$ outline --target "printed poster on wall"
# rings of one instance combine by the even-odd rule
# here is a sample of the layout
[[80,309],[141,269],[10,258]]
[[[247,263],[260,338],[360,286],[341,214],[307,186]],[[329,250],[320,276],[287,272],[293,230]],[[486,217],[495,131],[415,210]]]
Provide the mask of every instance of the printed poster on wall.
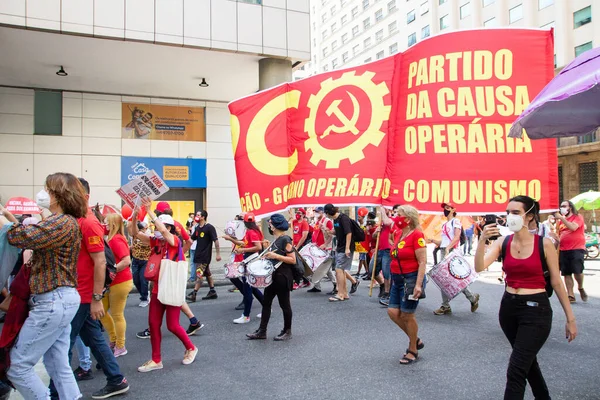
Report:
[[205,117],[205,109],[201,107],[171,106],[167,105],[122,103],[122,138],[127,139],[165,140],[186,141],[205,141],[206,136]]

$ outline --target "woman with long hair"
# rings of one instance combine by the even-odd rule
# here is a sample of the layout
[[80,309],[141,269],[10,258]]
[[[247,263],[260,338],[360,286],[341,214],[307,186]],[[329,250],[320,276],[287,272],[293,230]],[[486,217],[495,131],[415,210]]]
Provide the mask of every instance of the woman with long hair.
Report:
[[[161,353],[161,343],[162,339],[161,330],[163,317],[166,313],[167,329],[176,336],[182,342],[186,350],[182,362],[185,366],[193,363],[198,352],[197,348],[190,340],[184,328],[180,325],[179,318],[181,307],[169,306],[161,303],[158,299],[158,283],[153,281],[149,311],[149,328],[152,351],[152,359],[148,361],[138,368],[138,372],[148,372],[163,368]],[[161,258],[173,259],[177,257],[181,244],[181,240],[176,231],[174,220],[170,215],[164,214],[157,217],[151,209],[151,202],[146,199],[142,203],[155,227],[154,235],[150,236],[138,230],[137,224],[132,225],[133,235],[152,248],[152,253],[161,254]],[[140,208],[136,207],[131,220],[136,220]]]
[[108,290],[103,299],[105,314],[101,321],[108,333],[110,341],[110,346],[116,358],[127,354],[127,350],[125,346],[126,328],[126,321],[124,316],[124,312],[128,296],[133,286],[133,279],[131,269],[131,263],[130,250],[126,239],[124,235],[124,229],[122,217],[118,214],[112,214],[106,215],[107,227],[109,232],[107,238],[109,246],[115,257],[117,273]]
[[533,199],[527,196],[517,196],[510,199],[506,209],[507,213],[506,225],[514,234],[507,237],[500,237],[489,246],[487,253],[485,243],[488,239],[500,236],[500,231],[495,223],[484,227],[475,256],[475,268],[478,273],[485,270],[503,253],[503,269],[506,274],[506,289],[501,302],[499,314],[500,325],[512,348],[507,373],[507,381],[503,399],[523,399],[528,381],[536,399],[549,399],[550,395],[537,360],[537,355],[550,335],[553,313],[547,289],[549,283],[557,295],[567,319],[565,330],[566,338],[570,343],[577,335],[577,327],[566,290],[560,278],[557,253],[550,239],[541,237],[529,231],[530,222],[536,219],[539,212],[539,204]]
[[[246,228],[246,233],[242,241],[238,240],[228,235],[222,237],[231,242],[235,245],[234,253],[241,256],[245,259],[256,253],[260,252],[262,248],[263,235],[256,224],[254,214],[247,212],[244,216],[244,224]],[[248,283],[245,277],[240,278],[229,279],[240,291],[243,295],[244,311],[240,318],[234,319],[233,322],[237,324],[242,324],[250,322],[250,314],[254,296],[263,305],[263,294],[259,289],[251,287]]]
[[[26,226],[16,223],[7,231],[8,242],[15,247],[34,250],[31,260],[29,286],[31,294],[29,300],[29,313],[19,333],[17,341],[10,353],[10,367],[7,373],[8,378],[26,400],[48,398],[48,388],[36,373],[34,367],[42,357],[47,371],[54,382],[61,399],[78,399],[81,395],[70,365],[68,357],[71,331],[71,322],[79,307],[81,299],[77,291],[77,262],[81,246],[82,237],[77,219],[85,217],[88,211],[86,193],[80,181],[73,174],[63,173],[55,173],[46,178],[44,189],[38,193],[37,200],[40,207],[48,210],[53,214],[38,223]],[[15,219],[4,207],[0,206],[0,212],[11,221]]]

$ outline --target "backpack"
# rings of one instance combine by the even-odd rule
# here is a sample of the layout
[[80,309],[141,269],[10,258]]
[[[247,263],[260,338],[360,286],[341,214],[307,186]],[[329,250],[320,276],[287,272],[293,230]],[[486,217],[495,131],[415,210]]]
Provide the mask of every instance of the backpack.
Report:
[[352,242],[362,242],[366,240],[365,232],[361,226],[359,225],[357,221],[351,218],[344,214],[341,215],[343,215],[351,221]]
[[106,291],[115,278],[117,273],[116,260],[114,254],[108,244],[106,240],[104,240],[104,250],[106,262],[105,284],[104,285]]
[[[545,288],[548,297],[552,297],[554,290],[551,284],[550,275],[548,268],[547,262],[545,256],[545,252],[543,242],[544,236],[538,236],[538,246],[540,258],[541,263],[544,277],[546,283]],[[508,245],[508,236],[503,242],[501,252],[502,261],[503,259],[504,261]]]

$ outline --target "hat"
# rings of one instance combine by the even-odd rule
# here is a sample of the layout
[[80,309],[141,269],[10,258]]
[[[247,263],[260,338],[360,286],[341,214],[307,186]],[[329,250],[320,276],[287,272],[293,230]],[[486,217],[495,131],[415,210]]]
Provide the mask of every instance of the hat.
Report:
[[175,226],[174,220],[173,219],[170,215],[164,214],[163,214],[158,217],[158,220],[162,222],[163,224],[167,225]]
[[170,205],[169,203],[165,201],[162,201],[158,203],[156,207],[156,210],[162,213],[163,212],[168,209],[170,209]]
[[33,217],[28,217],[23,220],[22,224],[26,226],[31,225],[37,224],[39,221],[37,218]]
[[245,214],[243,218],[244,222],[255,222],[255,215],[252,213],[245,213]]
[[324,208],[322,207],[316,207],[315,210],[315,212],[320,212],[318,213],[323,212],[324,212]]
[[456,208],[453,203],[448,202],[446,203],[441,203],[441,208],[445,208],[447,206],[454,209]]
[[296,211],[301,213],[305,215],[306,215],[306,210],[304,208],[300,208]]
[[289,228],[289,224],[288,222],[282,214],[277,214],[272,215],[269,220],[275,229],[282,231],[287,231]]
[[324,212],[327,214],[332,215],[333,211],[334,207],[335,208],[333,204],[329,203],[324,206]]

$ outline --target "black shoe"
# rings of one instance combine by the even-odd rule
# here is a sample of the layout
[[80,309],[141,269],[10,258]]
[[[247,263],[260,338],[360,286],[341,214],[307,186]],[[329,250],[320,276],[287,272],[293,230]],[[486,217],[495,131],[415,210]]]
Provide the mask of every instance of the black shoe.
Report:
[[267,338],[267,334],[266,330],[261,330],[259,327],[254,333],[250,334],[246,334],[247,338],[250,340],[263,340]]
[[338,293],[337,289],[337,285],[335,284],[333,285],[333,289],[332,291],[327,293],[327,295],[331,295],[329,296],[336,295]]
[[384,286],[380,286],[380,288],[379,292],[378,297],[381,298],[384,296],[385,292],[385,288]]
[[244,303],[243,300],[240,304],[235,307],[235,310],[241,311],[239,310],[244,310],[245,306],[244,307]]
[[218,296],[215,290],[210,290],[207,294],[206,296],[202,297],[202,301],[203,300],[217,299],[218,297]]
[[358,286],[359,286],[360,282],[359,280],[356,280],[356,283],[352,284],[351,287],[350,294],[354,294],[357,290]]
[[282,330],[279,335],[274,337],[274,340],[277,341],[282,341],[289,340],[292,338],[292,334],[290,329],[286,330]]
[[189,302],[196,302],[196,297],[197,293],[194,291],[191,292],[191,293],[186,296],[186,300]]
[[137,338],[144,339],[149,339],[150,337],[150,332],[148,328],[144,329],[146,330],[137,333],[136,336]]
[[104,388],[92,394],[92,399],[104,399],[126,393],[129,389],[129,385],[126,379],[124,379],[120,384],[116,385],[107,384]]
[[92,374],[91,370],[85,370],[80,367],[79,367],[73,372],[75,377],[76,381],[84,381],[94,379],[94,377]]
[[307,292],[312,293],[320,293],[321,291],[322,290],[315,288],[317,287],[314,287],[308,290],[307,291]]
[[363,276],[362,279],[362,280],[367,281],[371,280],[371,276],[367,274],[368,275]]
[[186,332],[188,336],[194,335],[197,331],[201,330],[204,326],[204,324],[202,324],[199,322],[196,324],[190,324]]

